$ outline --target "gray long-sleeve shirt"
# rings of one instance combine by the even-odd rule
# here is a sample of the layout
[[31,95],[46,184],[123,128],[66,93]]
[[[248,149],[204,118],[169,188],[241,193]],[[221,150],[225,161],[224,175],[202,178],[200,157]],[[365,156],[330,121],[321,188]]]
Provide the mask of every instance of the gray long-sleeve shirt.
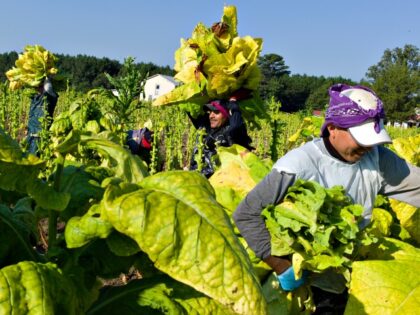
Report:
[[382,146],[377,146],[367,153],[357,163],[346,163],[331,155],[327,149],[322,139],[316,139],[300,147],[289,152],[275,163],[272,170],[245,198],[239,205],[233,215],[234,220],[242,235],[258,257],[264,259],[271,254],[271,238],[260,213],[268,204],[278,204],[283,198],[289,186],[293,184],[297,178],[316,181],[325,187],[329,188],[335,185],[342,185],[347,193],[355,203],[365,206],[364,216],[366,223],[370,220],[372,210],[377,194],[382,194],[413,205],[420,208],[420,169],[406,162],[390,150]]

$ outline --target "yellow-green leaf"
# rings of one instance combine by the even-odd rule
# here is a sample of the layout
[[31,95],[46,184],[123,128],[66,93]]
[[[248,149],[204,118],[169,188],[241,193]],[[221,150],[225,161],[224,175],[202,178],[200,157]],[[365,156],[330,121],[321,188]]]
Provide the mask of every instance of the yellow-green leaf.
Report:
[[140,183],[142,189],[122,194],[118,188],[110,186],[104,195],[104,210],[101,217],[111,223],[117,231],[128,236],[136,241],[142,251],[146,252],[157,268],[179,281],[189,285],[219,302],[230,307],[239,314],[266,314],[266,307],[259,283],[248,257],[236,236],[229,219],[220,205],[216,202],[213,189],[207,180],[198,172],[172,171],[155,174],[144,179]]

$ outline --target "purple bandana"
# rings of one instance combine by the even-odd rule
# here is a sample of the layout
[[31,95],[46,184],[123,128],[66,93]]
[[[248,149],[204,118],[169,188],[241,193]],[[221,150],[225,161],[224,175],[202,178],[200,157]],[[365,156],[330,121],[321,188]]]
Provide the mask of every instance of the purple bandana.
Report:
[[[325,121],[321,129],[321,133],[323,136],[328,124],[332,124],[341,128],[348,128],[356,126],[368,120],[373,119],[375,122],[375,129],[376,133],[380,133],[380,119],[385,117],[385,115],[382,101],[380,100],[372,90],[366,87],[357,85],[355,86],[351,86],[344,84],[337,84],[330,87],[329,91],[330,99],[329,106],[326,112]],[[377,105],[375,109],[364,109],[351,99],[340,93],[349,89],[363,89],[373,94],[377,100]]]

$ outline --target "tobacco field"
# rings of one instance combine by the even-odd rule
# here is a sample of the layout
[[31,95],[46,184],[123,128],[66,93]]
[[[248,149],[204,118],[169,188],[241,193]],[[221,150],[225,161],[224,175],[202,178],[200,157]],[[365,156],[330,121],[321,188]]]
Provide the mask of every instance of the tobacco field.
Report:
[[[254,256],[236,230],[231,220],[232,211],[244,195],[269,171],[272,160],[316,135],[320,118],[271,111],[270,118],[251,130],[255,152],[246,152],[240,147],[220,148],[220,168],[208,181],[197,172],[184,170],[188,163],[196,133],[185,114],[176,107],[153,107],[145,103],[135,112],[135,121],[126,123],[132,128],[152,122],[155,131],[151,165],[147,166],[121,143],[118,124],[109,124],[96,110],[112,100],[96,94],[82,95],[69,91],[61,94],[53,125],[46,135],[41,158],[25,154],[24,134],[29,98],[21,91],[10,92],[3,88],[1,96],[2,121],[0,156],[0,223],[2,227],[0,253],[0,308],[2,314],[97,314],[101,313],[152,314],[261,314],[306,311],[302,296],[294,296],[262,286],[261,280],[267,278],[271,271]],[[364,251],[369,253],[363,260],[346,262],[351,274],[348,314],[359,314],[360,306],[369,314],[378,314],[380,309],[405,314],[418,307],[418,279],[419,253],[418,210],[383,199],[379,211],[375,237]],[[418,165],[419,134],[414,130],[391,130],[389,132],[398,138],[394,142],[395,150]],[[402,281],[388,275],[408,269],[414,270]],[[73,111],[61,134],[56,124],[63,125],[62,118]],[[134,272],[137,276],[128,281],[114,281]],[[371,287],[365,287],[368,277],[373,278]]]
[[[245,195],[267,175],[275,161],[289,151],[318,136],[323,119],[307,113],[285,113],[274,99],[262,100],[255,97],[239,102],[255,150],[250,152],[239,146],[219,147],[215,161],[216,171],[208,180],[198,171],[188,170],[196,140],[204,135],[194,129],[185,111],[197,114],[202,110],[202,104],[216,95],[226,96],[243,86],[252,91],[257,90],[259,74],[256,64],[262,41],[251,37],[239,38],[236,28],[236,8],[226,7],[221,22],[210,29],[199,23],[194,30],[192,43],[185,39],[176,54],[177,77],[185,84],[152,104],[139,99],[144,75],[137,72],[130,57],[124,61],[125,74],[117,78],[107,77],[115,90],[96,89],[82,94],[65,87],[58,90],[59,98],[53,117],[43,116],[38,156],[29,153],[26,137],[30,99],[43,77],[57,74],[56,69],[39,66],[43,73],[27,74],[22,70],[34,68],[22,60],[10,74],[10,83],[0,83],[0,314],[253,314],[310,314],[315,312],[310,282],[293,292],[283,292],[269,267],[255,256],[233,223],[232,214]],[[342,277],[349,293],[345,314],[414,314],[420,307],[420,250],[419,209],[378,195],[371,224],[361,231],[358,226],[362,208],[352,204],[341,187],[324,188],[313,182],[296,181],[280,205],[266,207],[263,214],[272,237],[272,247],[277,255],[293,255],[293,263],[297,270],[309,269],[314,277],[328,272]],[[390,148],[414,165],[420,166],[420,134],[418,129],[386,127],[394,140]],[[126,131],[145,127],[154,131],[149,164],[132,154],[126,144]],[[322,284],[332,290],[339,290],[337,281]],[[223,63],[229,64],[227,75],[219,77]],[[301,229],[308,231],[304,236],[291,233]],[[30,53],[41,47],[27,46],[25,50]],[[225,25],[233,26],[226,33]],[[280,222],[277,217],[288,218]],[[44,58],[54,58],[46,53]]]

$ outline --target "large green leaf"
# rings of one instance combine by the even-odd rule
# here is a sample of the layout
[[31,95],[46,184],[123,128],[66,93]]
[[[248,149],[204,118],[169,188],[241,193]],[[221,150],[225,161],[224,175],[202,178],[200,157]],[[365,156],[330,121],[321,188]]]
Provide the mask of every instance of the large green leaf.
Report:
[[380,238],[377,242],[363,248],[364,255],[360,256],[365,260],[394,260],[398,259],[409,260],[416,260],[419,253],[419,249],[410,244],[403,241],[388,237]]
[[83,132],[76,130],[72,130],[66,139],[55,148],[60,154],[75,154],[79,148],[93,150],[99,153],[103,158],[103,165],[110,168],[114,171],[114,176],[115,176],[125,181],[134,183],[139,181],[148,175],[147,167],[139,157],[134,155],[127,149],[111,140],[114,134],[105,132],[98,135],[95,135],[88,132]]
[[18,144],[0,129],[0,189],[8,191],[14,191],[28,194],[34,199],[39,206],[43,208],[61,211],[65,209],[70,199],[70,194],[55,191],[52,186],[38,179],[38,175],[46,163],[33,155],[24,156],[23,152],[20,149]]
[[95,136],[87,136],[81,135],[81,144],[86,146],[87,148],[95,150],[106,158],[109,163],[109,167],[113,168],[117,177],[121,178],[127,182],[135,183],[141,180],[146,176],[148,176],[147,166],[138,158],[140,157],[134,155],[129,151],[118,144],[112,141]]
[[416,135],[416,136],[404,138],[398,138],[393,140],[393,146],[396,152],[402,157],[412,164],[418,166],[420,166],[420,135]]
[[[13,191],[26,192],[26,188],[29,182],[36,178],[41,169],[45,164],[45,162],[32,155],[29,155],[28,158],[23,157],[21,152],[19,156],[13,155],[0,160],[0,188],[9,191]],[[0,149],[0,154],[8,154],[7,147],[5,152],[1,146]]]
[[93,205],[85,215],[81,217],[77,216],[70,218],[66,225],[65,232],[65,237],[68,248],[75,248],[80,247],[88,243],[92,240],[96,238],[105,238],[110,235],[113,229],[111,224],[99,217],[99,213],[100,209],[98,205]]
[[178,314],[201,315],[226,315],[234,313],[226,307],[224,307],[212,299],[188,286],[172,279],[165,275],[160,275],[144,279],[131,281],[126,286],[112,287],[106,287],[102,289],[100,297],[88,311],[86,315],[103,314],[109,314],[107,315],[120,314],[128,315],[135,314],[169,314],[174,315]]
[[209,180],[214,189],[215,189],[217,201],[225,207],[232,214],[240,202],[252,188],[254,188],[258,182],[262,180],[263,177],[269,173],[270,169],[266,164],[253,153],[241,146],[235,144],[230,147],[222,147],[218,148],[218,160],[220,160],[220,166]]
[[[121,274],[128,274],[131,268],[139,258],[139,255],[127,255],[123,256],[115,254],[110,247],[108,240],[97,239],[83,247],[70,251],[74,264],[72,267],[71,273],[76,275],[78,277],[86,277],[83,282],[79,280],[78,283],[88,287],[93,286],[95,277],[99,277],[103,279],[111,279],[114,283],[116,278],[119,278]],[[124,249],[120,249],[120,252],[125,251]],[[114,231],[111,235],[118,232]],[[136,243],[137,249],[138,252],[138,247]]]
[[13,161],[19,158],[23,155],[22,154],[19,144],[15,141],[7,134],[6,134],[2,128],[0,128],[0,160],[7,161]]
[[26,190],[29,196],[30,196],[36,201],[37,205],[44,209],[49,209],[59,211],[63,211],[67,206],[69,202],[71,197],[69,193],[65,192],[58,192],[49,184],[37,179],[32,179],[31,182],[28,178]]
[[38,222],[35,214],[34,207],[34,200],[29,197],[23,197],[16,202],[13,207],[13,217],[15,218],[27,226],[28,230],[31,230],[34,235],[39,232],[37,224]]
[[104,188],[100,186],[100,182],[98,183],[91,173],[89,173],[83,165],[66,165],[63,171],[61,181],[61,191],[71,194],[71,198],[65,210],[60,214],[60,218],[66,221],[74,216],[83,215],[94,201],[98,202],[102,199]]
[[357,314],[379,314],[383,315],[388,314],[416,314],[420,308],[420,260],[418,256],[416,260],[365,261],[353,263],[352,279],[349,292],[350,296],[345,313],[346,315]]
[[43,166],[44,162],[30,155],[29,157],[9,162],[0,160],[0,188],[9,191],[15,191],[28,194],[35,200],[37,204],[43,208],[61,211],[65,209],[70,199],[70,194],[55,191],[52,186],[47,183],[42,181],[37,178],[41,168]]
[[214,197],[214,191],[208,181],[196,172],[174,171],[157,174],[146,178],[141,183],[142,189],[128,193],[121,192],[119,187],[109,186],[104,196],[102,218],[112,223],[115,229],[135,240],[141,249],[146,252],[158,268],[175,279],[189,285],[211,297],[223,305],[227,305],[240,314],[266,314],[265,302],[261,292],[261,288],[253,271],[252,266],[243,248],[236,237],[229,219]]
[[92,296],[77,295],[82,291],[75,287],[71,281],[63,275],[61,271],[55,265],[50,263],[44,264],[28,261],[24,261],[14,265],[10,265],[0,270],[0,314],[7,314],[21,315],[28,314],[39,314],[43,315],[52,314],[83,314],[89,305]]
[[118,232],[114,230],[109,236],[106,240],[108,248],[116,255],[125,257],[130,256],[136,254],[140,252],[140,249],[135,241],[127,236]]
[[390,203],[394,212],[395,212],[401,224],[409,233],[412,238],[420,245],[420,231],[419,227],[420,221],[420,209],[406,203],[398,201],[394,199],[390,199]]
[[30,241],[32,235],[32,226],[25,222],[23,217],[14,214],[9,208],[2,204],[0,204],[0,232],[1,230],[0,239],[0,267],[18,262],[21,260],[40,260],[40,256],[35,251]]
[[[107,238],[113,231],[113,225],[101,215],[101,211],[103,211],[103,202],[100,204],[93,204],[87,212],[82,216],[74,216],[66,223],[65,235],[66,243],[68,248],[75,248],[83,246],[96,238]],[[109,185],[118,185],[119,194],[129,193],[137,190],[138,186],[134,184],[125,183],[118,179],[111,179]]]

